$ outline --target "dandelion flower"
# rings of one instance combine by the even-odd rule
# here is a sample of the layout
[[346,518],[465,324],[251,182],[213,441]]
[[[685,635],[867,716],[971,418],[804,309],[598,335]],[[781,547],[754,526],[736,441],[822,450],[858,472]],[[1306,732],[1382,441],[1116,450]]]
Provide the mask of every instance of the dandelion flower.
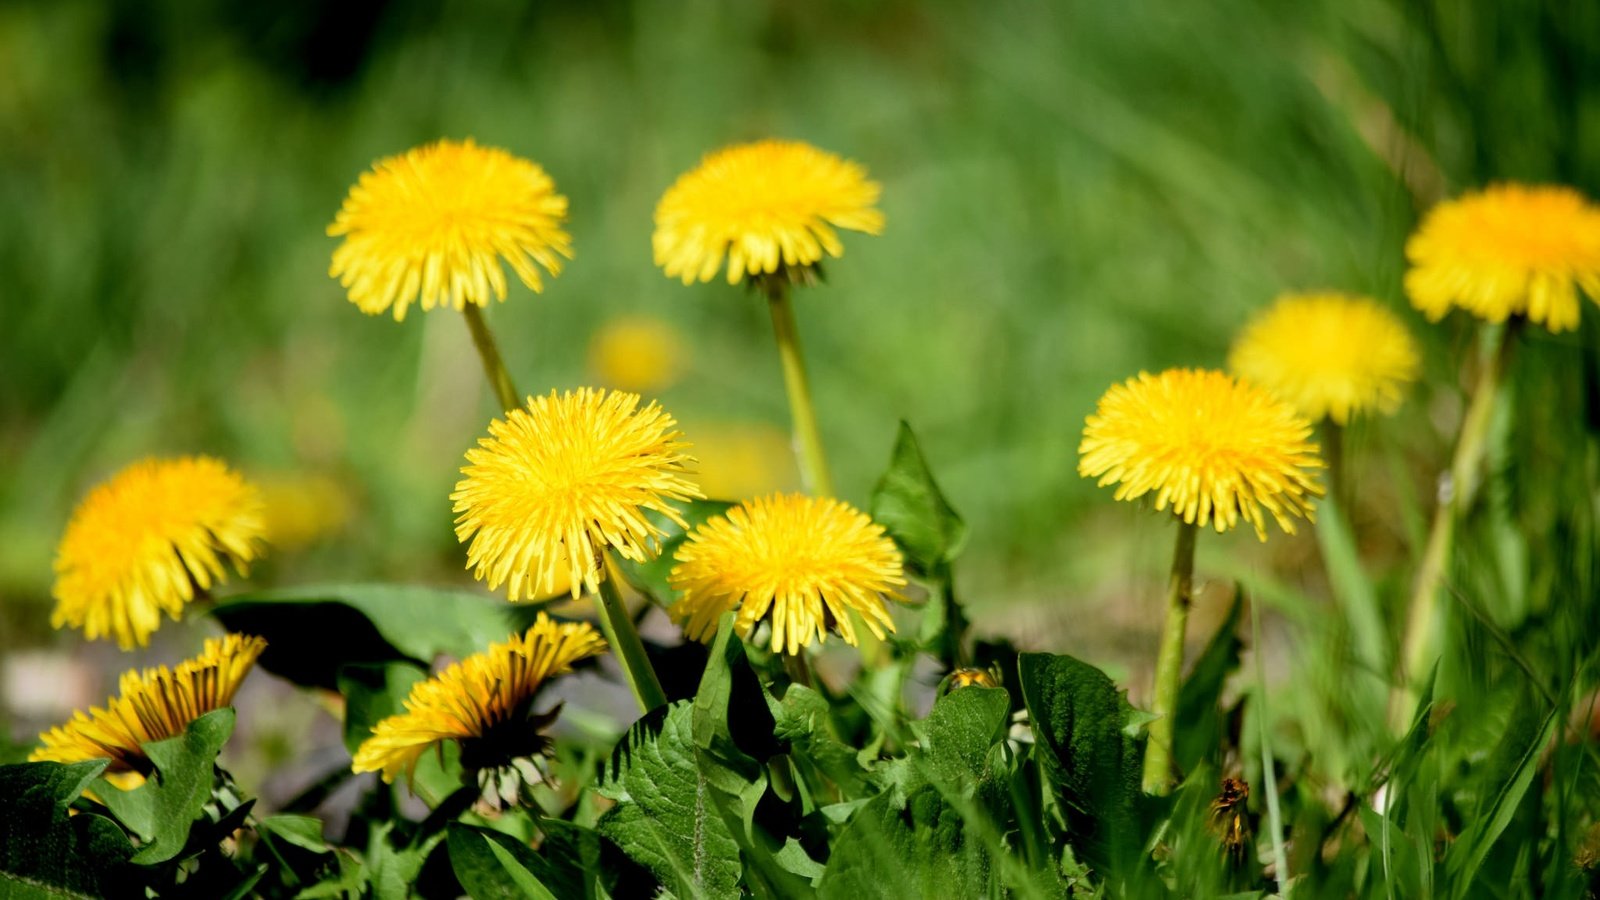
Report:
[[648,316],[623,316],[606,322],[592,339],[589,348],[590,367],[603,383],[617,389],[639,392],[661,390],[676,381],[682,368],[684,356],[683,341],[678,331],[667,322]]
[[1250,322],[1233,345],[1228,365],[1236,374],[1292,403],[1304,416],[1313,421],[1329,418],[1343,426],[1355,415],[1371,412],[1392,413],[1401,401],[1404,388],[1416,379],[1419,367],[1418,350],[1401,320],[1370,298],[1331,294],[1286,295]]
[[382,720],[355,753],[352,769],[356,772],[380,772],[387,783],[403,771],[410,777],[420,756],[431,747],[452,739],[461,743],[463,765],[471,769],[492,769],[510,765],[512,759],[542,755],[549,741],[538,730],[554,718],[554,713],[536,714],[532,706],[541,687],[553,677],[570,672],[574,662],[605,652],[605,642],[588,623],[559,623],[540,613],[531,629],[463,659],[430,678],[416,683],[404,703],[405,712]]
[[487,307],[491,295],[503,302],[508,290],[502,260],[531,290],[542,291],[541,267],[553,277],[560,273],[563,258],[572,258],[571,238],[561,227],[567,215],[568,199],[556,192],[553,181],[539,165],[496,148],[480,147],[471,141],[441,140],[377,162],[353,187],[327,233],[345,239],[333,254],[330,272],[348,291],[351,301],[369,315],[392,310],[396,321],[403,320],[410,304],[419,297],[424,312],[439,304],[461,310],[468,303]]
[[1144,373],[1112,388],[1100,399],[1096,413],[1088,417],[1080,449],[1079,474],[1099,479],[1099,486],[1116,484],[1116,500],[1132,500],[1154,491],[1158,511],[1170,507],[1184,522],[1225,532],[1243,519],[1265,540],[1265,510],[1285,532],[1294,533],[1293,516],[1311,518],[1310,497],[1323,493],[1314,472],[1324,466],[1315,444],[1307,442],[1312,426],[1292,408],[1266,391],[1217,371],[1173,369],[1154,376]]
[[737,609],[736,627],[746,636],[770,613],[772,650],[794,654],[834,629],[852,646],[858,642],[849,612],[859,613],[872,633],[880,638],[895,630],[884,598],[906,584],[901,555],[882,527],[846,503],[829,498],[778,494],[746,502],[696,527],[678,549],[669,583],[684,594],[669,610],[691,638],[704,641],[713,634],[721,614]]
[[148,459],[129,466],[88,494],[73,513],[57,551],[52,626],[81,628],[90,640],[113,636],[123,649],[144,645],[160,624],[163,611],[176,620],[186,602],[227,578],[223,561],[230,561],[243,576],[247,563],[258,556],[265,527],[263,503],[258,490],[218,460],[201,456],[167,460]]
[[1600,302],[1600,210],[1576,191],[1566,187],[1501,184],[1435,206],[1407,242],[1406,254],[1411,266],[1405,277],[1405,289],[1413,304],[1435,322],[1456,306],[1490,322],[1502,322],[1513,316],[1523,316],[1556,332],[1577,328],[1580,316],[1579,290]]
[[559,396],[553,391],[491,423],[490,436],[465,455],[469,463],[453,495],[457,538],[470,543],[467,566],[494,591],[504,581],[510,600],[548,596],[557,582],[556,565],[566,563],[574,599],[583,587],[598,591],[597,554],[609,545],[627,559],[647,559],[664,533],[645,513],[653,511],[683,527],[683,518],[669,503],[704,496],[683,475],[690,462],[673,418],[653,403],[640,410],[638,395],[585,388]]
[[222,638],[206,640],[202,653],[170,670],[165,666],[125,672],[119,680],[119,695],[109,699],[105,708],[92,707],[87,715],[77,711],[69,722],[40,736],[43,745],[32,753],[30,760],[69,763],[106,758],[111,760],[110,772],[150,774],[151,764],[143,749],[144,744],[181,735],[193,721],[210,712],[231,705],[234,694],[267,644],[261,637],[230,634]]
[[689,283],[712,280],[727,260],[726,280],[732,285],[748,277],[811,266],[827,256],[838,257],[844,252],[835,229],[849,229],[877,235],[883,227],[883,214],[875,208],[881,190],[878,184],[868,179],[864,167],[799,141],[766,140],[728,147],[707,155],[699,166],[679,178],[662,197],[655,214],[654,259],[667,275]]

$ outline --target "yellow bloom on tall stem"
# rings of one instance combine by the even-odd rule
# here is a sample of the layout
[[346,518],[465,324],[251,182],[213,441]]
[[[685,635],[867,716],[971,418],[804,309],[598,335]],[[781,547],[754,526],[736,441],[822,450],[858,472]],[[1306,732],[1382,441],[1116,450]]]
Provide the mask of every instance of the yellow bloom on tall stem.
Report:
[[835,228],[879,234],[885,220],[876,207],[881,187],[867,178],[864,167],[799,141],[764,140],[716,150],[669,188],[657,205],[653,243],[655,261],[669,277],[680,278],[684,284],[712,280],[727,260],[726,279],[734,285],[748,276],[778,273],[780,266],[793,270],[816,264],[825,256],[842,256],[843,248]]
[[1410,268],[1405,277],[1405,289],[1413,304],[1435,322],[1456,306],[1493,323],[1519,315],[1556,333],[1578,327],[1580,316],[1579,290],[1600,303],[1600,210],[1576,191],[1567,187],[1500,184],[1440,204],[1432,209],[1405,245]]
[[1155,674],[1151,710],[1157,717],[1150,723],[1143,767],[1143,787],[1149,793],[1166,794],[1172,785],[1171,754],[1187,617],[1191,599],[1196,532],[1209,524],[1222,533],[1244,519],[1265,540],[1265,516],[1270,514],[1286,532],[1294,532],[1293,517],[1311,517],[1310,499],[1323,493],[1314,473],[1324,466],[1309,438],[1312,426],[1288,404],[1264,390],[1216,371],[1175,369],[1153,376],[1145,373],[1109,389],[1087,420],[1080,451],[1079,474],[1098,478],[1101,486],[1116,484],[1116,500],[1135,500],[1154,492],[1156,510],[1171,509],[1180,522],[1167,591],[1165,618]]
[[1405,388],[1416,380],[1420,365],[1416,344],[1399,318],[1370,298],[1334,293],[1284,295],[1250,322],[1235,341],[1228,360],[1232,372],[1290,402],[1301,414],[1314,422],[1327,418],[1342,426],[1354,416],[1369,413],[1391,414],[1399,405]]
[[511,765],[513,760],[545,754],[549,741],[539,730],[555,717],[553,712],[537,713],[533,706],[542,687],[552,678],[571,672],[574,662],[603,653],[607,645],[588,623],[558,623],[541,612],[530,630],[461,660],[432,677],[414,684],[404,704],[405,712],[382,720],[353,756],[353,772],[380,772],[384,781],[391,782],[403,771],[410,777],[424,751],[451,739],[461,744],[463,765],[472,770],[493,770]]
[[441,140],[379,161],[352,188],[327,233],[345,239],[334,252],[330,272],[348,290],[351,301],[368,315],[392,311],[396,320],[403,320],[410,304],[420,299],[421,308],[487,306],[491,297],[504,301],[508,291],[502,261],[533,291],[542,291],[541,267],[553,277],[572,256],[571,237],[562,229],[569,205],[541,166],[497,148],[483,147],[468,141]]
[[721,615],[736,610],[736,628],[746,636],[764,619],[771,624],[771,649],[794,655],[835,629],[849,645],[858,643],[851,613],[859,614],[868,628],[878,639],[895,630],[885,600],[906,584],[901,554],[882,528],[864,514],[836,499],[777,494],[739,505],[693,529],[678,550],[669,582],[684,593],[669,611],[692,639],[707,640],[715,631]]
[[1156,510],[1171,509],[1184,522],[1225,532],[1242,520],[1254,526],[1260,540],[1266,539],[1265,520],[1269,514],[1286,533],[1295,533],[1294,517],[1311,518],[1309,498],[1322,493],[1314,473],[1323,466],[1315,444],[1308,442],[1312,426],[1293,407],[1262,389],[1215,370],[1172,369],[1155,376],[1145,373],[1111,388],[1101,399],[1095,414],[1089,415],[1080,448],[1079,474],[1097,479],[1101,486],[1116,484],[1115,499],[1130,500],[1154,493]]
[[557,581],[555,565],[563,561],[568,565],[572,597],[576,598],[584,585],[594,592],[603,573],[596,556],[608,546],[627,559],[647,560],[664,532],[645,515],[653,511],[683,526],[685,522],[670,502],[703,496],[684,476],[692,463],[673,418],[653,402],[641,410],[639,395],[586,388],[529,399],[526,406],[490,423],[489,436],[466,454],[467,465],[453,495],[458,540],[470,543],[467,566],[494,591],[505,583],[509,600],[547,597]]
[[141,745],[181,735],[193,721],[210,712],[231,705],[234,694],[267,644],[259,637],[230,634],[222,638],[206,640],[202,653],[170,670],[165,666],[125,672],[120,679],[118,696],[109,699],[105,708],[75,713],[70,722],[41,735],[42,746],[32,753],[29,760],[68,763],[105,758],[111,760],[110,773],[137,772],[148,776],[152,767]]
[[165,613],[176,620],[196,594],[226,580],[225,562],[230,562],[243,576],[247,563],[259,556],[265,528],[264,507],[259,491],[219,460],[198,456],[170,460],[148,459],[128,466],[89,493],[74,511],[57,550],[52,626],[81,628],[89,639],[113,637],[123,649],[145,645]]

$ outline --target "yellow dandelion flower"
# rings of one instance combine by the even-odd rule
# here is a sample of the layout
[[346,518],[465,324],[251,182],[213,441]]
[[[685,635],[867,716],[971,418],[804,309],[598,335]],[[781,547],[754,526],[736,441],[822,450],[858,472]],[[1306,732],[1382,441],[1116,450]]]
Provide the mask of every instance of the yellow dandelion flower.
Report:
[[489,436],[466,454],[468,464],[453,495],[457,538],[470,543],[467,566],[494,591],[504,581],[510,600],[548,596],[558,582],[555,568],[567,564],[573,598],[584,587],[598,591],[597,554],[609,545],[625,558],[643,560],[652,554],[663,531],[645,515],[651,510],[681,525],[685,522],[669,502],[704,496],[683,476],[691,460],[673,418],[653,403],[640,410],[638,395],[585,388],[558,397],[554,391],[491,423]]
[[57,550],[52,626],[81,628],[90,640],[113,636],[123,649],[144,645],[160,624],[162,611],[176,619],[194,595],[226,580],[225,559],[244,575],[247,563],[258,556],[265,528],[263,503],[257,489],[218,460],[201,456],[167,460],[148,459],[129,466],[90,492],[75,510]]
[[1371,298],[1331,293],[1282,296],[1269,308],[1255,317],[1238,337],[1229,356],[1230,370],[1290,402],[1311,421],[1329,418],[1343,426],[1354,415],[1370,412],[1392,413],[1400,404],[1404,388],[1416,379],[1420,365],[1417,348],[1401,320]]
[[406,712],[381,720],[353,757],[354,772],[381,772],[383,780],[390,783],[403,771],[410,777],[420,756],[431,747],[451,739],[461,743],[463,765],[474,770],[508,765],[513,758],[539,756],[548,744],[539,730],[554,714],[536,715],[532,707],[540,688],[553,677],[570,672],[574,662],[603,653],[607,644],[588,623],[558,623],[541,612],[530,630],[461,660],[432,677],[414,684],[404,704]]
[[376,315],[392,309],[396,321],[403,320],[410,304],[419,297],[424,312],[439,304],[461,310],[468,303],[487,307],[491,294],[503,302],[508,290],[502,260],[531,290],[542,291],[541,267],[553,277],[572,256],[571,238],[561,227],[567,215],[568,199],[556,192],[553,181],[539,165],[497,148],[481,147],[469,139],[461,142],[443,140],[380,160],[351,189],[327,234],[345,239],[334,252],[330,270],[362,312]]
[[834,628],[849,645],[858,643],[850,612],[859,613],[872,633],[880,638],[895,630],[884,599],[906,584],[901,554],[882,527],[846,503],[829,498],[776,494],[741,504],[693,529],[678,550],[669,583],[683,594],[669,611],[692,639],[708,640],[722,614],[737,609],[736,626],[746,636],[770,613],[772,650],[796,654],[801,647],[825,640],[826,631]]
[[69,763],[106,758],[111,760],[110,773],[136,772],[148,775],[152,768],[141,745],[181,735],[192,722],[207,713],[231,705],[234,694],[267,644],[261,637],[230,634],[222,638],[206,640],[201,654],[169,670],[166,666],[125,672],[120,679],[118,696],[109,699],[105,708],[92,707],[87,715],[77,711],[68,723],[40,735],[42,746],[31,753],[30,760]]
[[1580,316],[1579,290],[1600,303],[1600,210],[1576,191],[1566,187],[1501,184],[1442,203],[1432,209],[1405,246],[1411,267],[1405,277],[1405,289],[1413,304],[1435,322],[1456,306],[1490,322],[1502,322],[1512,316],[1523,316],[1556,332],[1577,328]]
[[304,548],[340,531],[351,519],[353,502],[350,493],[340,481],[325,475],[281,473],[260,482],[265,506],[265,532],[267,541],[278,551]]
[[733,285],[747,276],[775,273],[782,266],[792,269],[813,265],[827,255],[839,258],[844,250],[835,229],[849,229],[878,235],[883,226],[883,214],[875,208],[881,187],[868,179],[864,167],[802,142],[765,140],[726,148],[708,154],[697,167],[679,178],[664,194],[656,210],[653,243],[655,261],[669,277],[680,278],[684,284],[713,279],[727,258],[727,281]]
[[1226,531],[1244,519],[1266,540],[1264,509],[1286,533],[1294,533],[1293,516],[1311,518],[1310,497],[1322,494],[1314,472],[1324,466],[1315,444],[1307,442],[1312,427],[1293,407],[1261,389],[1217,371],[1174,369],[1153,376],[1145,372],[1108,390],[1087,422],[1080,448],[1079,474],[1097,478],[1100,487],[1116,483],[1116,500],[1131,500],[1155,491],[1157,511],[1170,507],[1184,522]]
[[592,338],[589,349],[589,366],[602,383],[617,389],[637,392],[658,391],[675,383],[683,366],[685,354],[682,337],[672,325],[655,317],[634,315],[620,317],[606,322]]

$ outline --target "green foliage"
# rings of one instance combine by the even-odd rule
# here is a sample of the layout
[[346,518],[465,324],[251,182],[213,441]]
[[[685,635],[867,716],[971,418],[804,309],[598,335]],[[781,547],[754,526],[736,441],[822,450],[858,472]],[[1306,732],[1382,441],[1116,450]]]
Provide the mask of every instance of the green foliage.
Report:
[[106,761],[92,761],[67,765],[45,762],[0,766],[0,836],[0,895],[21,899],[52,896],[117,897],[139,896],[137,885],[129,879],[125,864],[136,852],[123,831],[107,817],[90,813],[69,815],[68,808],[106,768]]
[[133,790],[122,791],[104,781],[96,785],[96,795],[112,814],[141,841],[141,847],[131,861],[141,864],[161,863],[174,857],[185,848],[190,829],[212,797],[215,759],[233,732],[235,712],[227,707],[204,715],[192,722],[181,736],[144,745],[144,749],[156,772]]
[[914,573],[923,577],[938,577],[961,550],[967,536],[967,526],[948,501],[935,481],[917,440],[908,423],[901,421],[889,467],[875,486],[869,507],[873,520],[882,525],[904,552],[907,566]]

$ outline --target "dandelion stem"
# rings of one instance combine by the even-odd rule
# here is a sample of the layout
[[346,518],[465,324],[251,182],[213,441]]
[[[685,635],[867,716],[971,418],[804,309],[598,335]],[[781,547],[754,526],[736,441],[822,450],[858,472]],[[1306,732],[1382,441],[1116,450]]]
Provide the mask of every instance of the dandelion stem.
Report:
[[520,397],[498,351],[496,343],[477,304],[469,302],[463,306],[463,313],[486,375],[502,408],[508,412],[523,405]]
[[1441,482],[1440,495],[1409,608],[1403,646],[1399,684],[1408,689],[1395,698],[1401,709],[1406,708],[1410,681],[1428,670],[1437,649],[1439,591],[1452,554],[1456,525],[1476,495],[1492,417],[1505,377],[1517,329],[1515,320],[1502,328],[1495,348],[1487,354],[1463,422],[1448,476]]
[[608,550],[602,549],[597,552],[595,563],[598,571],[599,617],[603,632],[622,668],[642,711],[648,712],[667,703],[666,697],[632,620],[622,600],[613,576]]
[[763,280],[777,341],[793,423],[795,449],[805,489],[814,496],[834,497],[834,488],[827,464],[805,368],[787,280],[779,277]]
[[1174,723],[1182,668],[1187,617],[1191,603],[1193,563],[1198,525],[1180,520],[1166,600],[1165,623],[1158,656],[1151,712],[1158,716],[1150,723],[1143,768],[1143,788],[1148,794],[1165,795],[1170,791],[1172,783],[1171,756],[1175,730]]

